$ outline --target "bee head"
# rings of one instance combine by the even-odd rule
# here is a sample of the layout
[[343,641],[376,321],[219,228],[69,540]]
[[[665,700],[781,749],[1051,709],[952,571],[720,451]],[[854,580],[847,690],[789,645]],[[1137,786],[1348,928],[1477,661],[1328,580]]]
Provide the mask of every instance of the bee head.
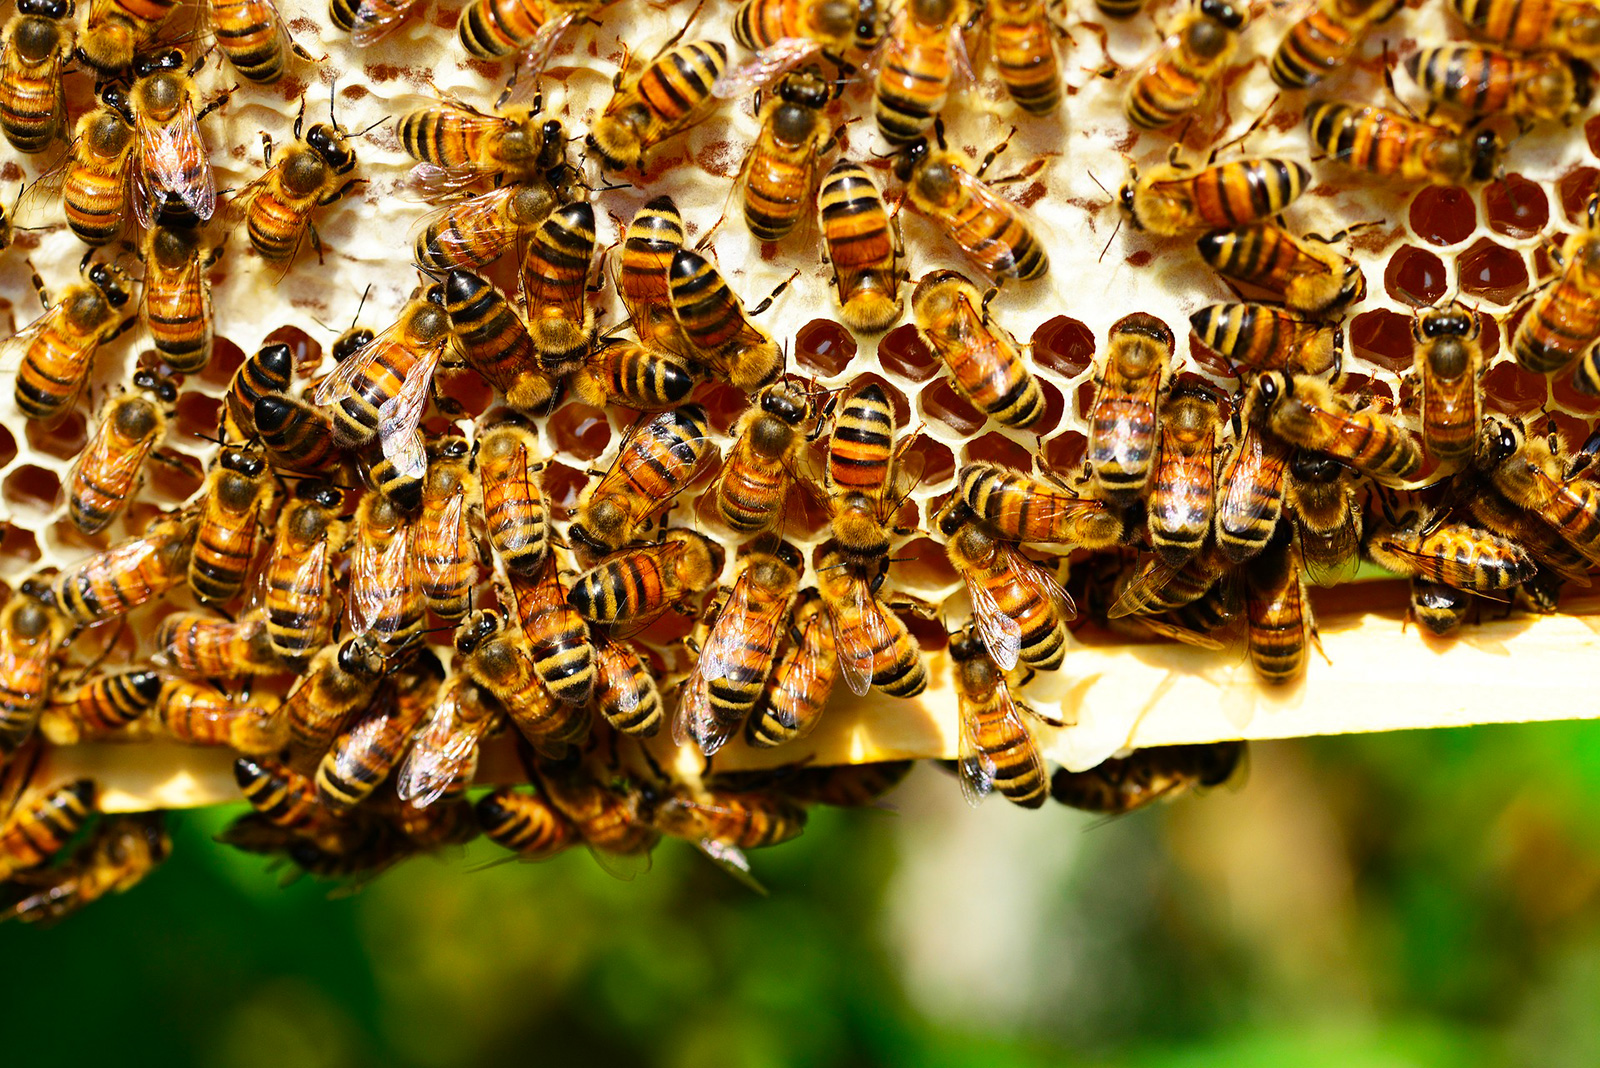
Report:
[[182,70],[184,66],[184,56],[180,50],[170,48],[139,55],[133,60],[132,68],[136,78],[145,78],[157,73]]
[[356,161],[345,137],[334,127],[328,124],[315,123],[305,132],[304,139],[307,145],[335,171],[341,171],[353,167]]
[[1198,8],[1203,16],[1231,30],[1239,30],[1245,23],[1247,14],[1244,9],[1236,7],[1227,0],[1200,0]]
[[1472,164],[1471,177],[1477,181],[1486,181],[1493,177],[1498,165],[1502,147],[1499,136],[1491,129],[1484,128],[1477,131],[1472,138]]
[[95,263],[87,270],[87,277],[90,283],[100,290],[109,304],[117,308],[123,307],[131,299],[125,276],[120,270],[103,263]]
[[479,609],[469,614],[456,631],[454,636],[456,651],[463,655],[470,654],[501,631],[502,623],[499,616],[487,610]]
[[1476,317],[1458,304],[1452,304],[1440,309],[1433,309],[1423,312],[1413,324],[1413,335],[1418,342],[1446,336],[1465,337],[1475,335],[1478,331]]
[[40,16],[53,19],[63,19],[73,14],[75,8],[70,0],[18,0],[16,7],[18,14]]
[[329,511],[336,511],[343,507],[344,497],[342,490],[334,484],[318,480],[304,480],[299,483],[296,493],[297,498],[314,504]]
[[178,396],[177,385],[170,379],[149,368],[141,368],[135,372],[132,382],[135,387],[152,393],[161,401],[168,404],[175,403]]
[[259,454],[231,447],[221,451],[218,463],[222,468],[252,479],[260,477],[266,469],[265,461]]
[[332,351],[335,360],[341,362],[353,355],[372,341],[375,335],[369,328],[353,328],[345,333],[336,341]]
[[929,146],[926,138],[919,138],[904,146],[895,157],[893,165],[893,172],[899,181],[908,182],[919,163],[929,155]]

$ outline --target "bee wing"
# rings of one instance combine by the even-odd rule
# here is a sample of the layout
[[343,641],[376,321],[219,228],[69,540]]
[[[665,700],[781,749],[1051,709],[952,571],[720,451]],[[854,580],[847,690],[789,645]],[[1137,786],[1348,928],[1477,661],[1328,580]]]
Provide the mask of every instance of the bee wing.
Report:
[[[442,227],[433,242],[443,255],[454,263],[472,265],[484,263],[486,257],[496,258],[512,247],[520,235],[516,225],[501,208],[517,191],[516,185],[506,185],[477,196],[444,204],[422,216],[408,232],[407,245],[414,247],[425,232],[455,214],[454,225]],[[423,183],[429,189],[428,198],[435,199],[434,189],[450,192],[451,175],[457,172],[420,163],[412,172],[414,176],[427,167],[436,178],[434,184]],[[462,184],[470,183],[480,177],[477,172],[463,173]]]
[[403,318],[389,326],[364,346],[338,364],[332,372],[320,381],[312,395],[312,403],[320,407],[331,406],[353,394],[353,379],[386,347],[403,339],[406,326]]
[[58,303],[47,310],[33,322],[0,344],[0,373],[13,373],[18,370],[27,351],[40,336],[57,325],[65,313],[65,306]]
[[410,170],[405,183],[410,192],[425,201],[435,201],[459,192],[478,180],[484,174],[479,168],[467,165],[448,167],[428,162],[419,162]]
[[1017,663],[1021,645],[1021,626],[1005,612],[982,583],[968,579],[966,583],[979,635],[992,658],[1005,672],[1014,669]]
[[[451,494],[443,503],[432,509],[425,508],[422,516],[418,523],[414,537],[420,537],[424,526],[430,526],[438,533],[435,539],[439,544],[460,546],[470,533],[466,528],[466,493],[457,491]],[[445,572],[449,567],[448,563],[441,564],[437,557],[417,555],[417,566],[427,583],[444,584],[453,577]]]
[[719,99],[734,99],[743,97],[774,83],[784,74],[824,51],[822,43],[808,38],[782,38],[750,59],[728,70],[713,83],[712,94]]
[[[155,443],[155,438],[151,436],[139,442],[134,448],[101,450],[101,465],[92,474],[93,482],[104,488],[127,487],[131,493],[133,482]],[[72,470],[72,483],[74,487],[83,475],[82,465],[89,453],[87,449],[75,463]]]
[[621,853],[605,851],[589,844],[589,852],[599,867],[609,875],[623,881],[631,881],[640,875],[649,871],[652,865],[652,854],[649,850],[633,853]]
[[1214,650],[1221,650],[1227,648],[1227,643],[1195,630],[1155,618],[1141,618],[1138,624],[1154,635],[1179,642],[1193,647]]
[[[1353,579],[1360,566],[1361,556],[1359,549],[1361,538],[1356,523],[1356,513],[1348,509],[1340,527],[1329,535],[1315,534],[1311,535],[1331,542],[1336,540],[1351,549],[1333,563],[1319,557],[1312,559],[1301,552],[1301,562],[1304,573],[1312,584],[1324,587],[1340,585]],[[1409,551],[1391,547],[1402,555],[1410,555]],[[1306,532],[1301,530],[1301,538],[1306,537]]]
[[[140,167],[135,200],[136,212],[142,226],[149,228],[156,194],[163,191],[177,195],[202,222],[210,219],[215,210],[215,183],[205,147],[200,137],[192,98],[188,98],[170,121],[156,123],[141,118],[139,122]],[[201,163],[197,174],[190,175],[189,170],[195,159]]]
[[909,436],[897,444],[893,456],[891,471],[880,506],[882,510],[879,517],[886,523],[891,523],[902,506],[919,485],[926,468],[926,457],[923,453],[909,451],[920,438],[920,432]]
[[379,433],[383,454],[402,474],[418,479],[427,473],[427,460],[424,442],[418,428],[428,403],[433,374],[444,349],[440,344],[411,368],[397,393],[379,407]]
[[671,724],[671,733],[675,745],[681,747],[689,743],[692,738],[698,738],[704,725],[711,722],[708,687],[696,664],[696,668],[680,688],[678,705]]
[[977,743],[974,719],[966,705],[967,699],[963,697],[959,720],[958,779],[963,796],[970,806],[977,807],[993,789],[996,768],[992,758],[981,750]]
[[1036,592],[1050,601],[1062,622],[1076,618],[1077,613],[1075,603],[1050,570],[1015,550],[1009,550],[1011,567],[1022,582],[1033,587]]
[[835,623],[835,647],[841,673],[852,692],[863,697],[871,687],[876,659],[875,651],[890,646],[895,638],[883,616],[884,607],[866,582],[857,580],[853,585],[852,600],[862,622],[862,636],[854,643],[843,641],[843,633]]
[[[579,19],[580,13],[576,11],[569,11],[543,23],[521,53],[517,64],[518,80],[510,99],[514,101],[525,99],[533,87],[546,64],[559,36]],[[585,11],[591,10],[586,4]]]
[[75,141],[61,160],[22,191],[13,212],[15,225],[25,228],[37,228],[62,224],[61,200],[64,184],[76,145]]
[[383,4],[375,4],[368,0],[363,0],[354,16],[350,35],[353,44],[360,48],[370,47],[389,35],[404,21],[416,4],[417,0],[390,0]]
[[389,599],[403,594],[398,577],[408,573],[410,549],[408,537],[397,536],[386,546],[377,549],[358,536],[356,547],[351,554],[351,571],[349,587],[350,632],[357,635],[370,631],[382,615]]
[[[832,626],[829,613],[819,613],[808,621],[798,640],[800,651],[790,662],[790,688],[803,692],[817,692],[824,703],[830,694],[837,672],[834,665],[839,664],[842,671],[842,661],[837,657],[837,639],[830,645],[825,640],[816,640],[816,628]],[[813,690],[813,685],[819,683],[821,688]]]
[[480,732],[462,721],[459,687],[450,687],[419,732],[401,768],[397,786],[398,797],[418,808],[425,808],[441,797],[451,784],[474,769],[478,761]]
[[1145,611],[1148,596],[1163,589],[1169,580],[1177,573],[1177,569],[1155,557],[1151,557],[1125,586],[1107,613],[1109,618],[1119,619]]
[[743,851],[736,846],[709,838],[694,842],[695,846],[710,860],[738,882],[758,894],[766,897],[769,891],[752,875],[749,860]]

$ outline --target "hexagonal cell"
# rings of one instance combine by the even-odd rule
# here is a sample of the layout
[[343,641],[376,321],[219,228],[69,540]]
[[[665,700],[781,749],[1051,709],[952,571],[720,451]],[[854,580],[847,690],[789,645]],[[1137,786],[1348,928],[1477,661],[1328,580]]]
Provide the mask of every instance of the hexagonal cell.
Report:
[[582,492],[589,482],[589,476],[584,472],[557,461],[552,461],[545,468],[541,482],[547,502],[554,508],[560,510],[563,518],[569,517],[576,506]]
[[1573,374],[1569,371],[1553,377],[1551,381],[1551,390],[1554,404],[1565,410],[1593,417],[1600,412],[1600,396],[1581,392],[1573,385]]
[[930,418],[938,420],[959,434],[970,435],[981,429],[987,423],[987,417],[954,389],[946,379],[940,378],[922,391],[918,398],[921,411]]
[[0,570],[11,571],[36,565],[43,556],[36,537],[31,532],[18,524],[8,522],[3,525],[3,535],[0,535]]
[[970,442],[963,447],[963,459],[967,461],[979,461],[993,463],[1024,472],[1031,471],[1033,454],[1031,450],[998,432],[992,432]]
[[1497,244],[1484,236],[1457,257],[1457,282],[1464,293],[1492,303],[1509,305],[1522,295],[1528,286],[1529,275],[1526,263],[1521,253]]
[[1373,309],[1357,315],[1348,330],[1349,342],[1354,354],[1395,372],[1410,368],[1414,362],[1414,341],[1409,317],[1387,309]]
[[1091,365],[1096,349],[1094,334],[1087,325],[1074,318],[1062,315],[1047,320],[1036,329],[1031,340],[1032,355],[1036,364],[1067,377],[1073,377],[1084,372]]
[[1484,205],[1486,220],[1491,230],[1508,237],[1522,239],[1533,237],[1543,230],[1549,219],[1549,205],[1547,196],[1541,186],[1519,174],[1510,173],[1486,186],[1484,190]]
[[832,377],[841,374],[849,365],[857,351],[857,343],[848,329],[832,320],[819,319],[806,323],[797,333],[795,339],[795,357],[798,363],[823,377]]
[[930,619],[913,612],[897,611],[913,638],[924,652],[931,652],[943,649],[948,646],[948,635],[938,618]]
[[220,411],[223,403],[221,399],[190,391],[181,395],[178,401],[176,427],[178,432],[196,438],[212,437],[217,434]]
[[226,386],[247,356],[240,347],[225,337],[217,336],[214,340],[211,358],[198,377],[203,381],[218,386]]
[[879,360],[885,370],[892,374],[918,382],[926,381],[939,372],[943,362],[923,342],[914,326],[906,323],[889,332],[880,343],[878,351]]
[[1574,451],[1583,445],[1591,432],[1587,421],[1567,413],[1556,411],[1548,411],[1539,426],[1539,432],[1547,434],[1550,427],[1555,430],[1566,451]]
[[610,428],[603,410],[579,403],[573,403],[562,406],[551,416],[548,424],[557,450],[581,460],[592,461],[604,452],[611,438]]
[[1466,240],[1477,226],[1477,213],[1470,193],[1463,188],[1431,185],[1419,191],[1410,205],[1409,214],[1411,229],[1427,243],[1442,246],[1456,244]]
[[1481,327],[1479,342],[1485,361],[1491,360],[1499,352],[1501,345],[1501,329],[1497,318],[1488,312],[1479,311],[1479,320]]
[[1069,430],[1045,442],[1043,455],[1049,469],[1061,476],[1069,478],[1081,472],[1087,445],[1087,436],[1076,430]]
[[9,504],[39,511],[50,511],[56,507],[61,489],[61,481],[55,473],[45,468],[30,464],[25,464],[10,472],[0,484],[0,493]]
[[158,452],[152,458],[146,469],[149,491],[169,502],[176,503],[189,499],[201,486],[205,472],[199,460],[188,455],[168,456]]
[[1484,380],[1484,388],[1489,407],[1493,410],[1513,415],[1524,415],[1537,411],[1548,402],[1548,381],[1545,376],[1526,370],[1513,361],[1508,360],[1497,364],[1489,369]]
[[[46,455],[65,460],[74,459],[82,450],[87,440],[87,419],[81,411],[73,409],[51,427],[38,420],[27,420],[24,427],[25,436],[31,448]],[[15,445],[13,441],[11,453],[15,454]]]
[[1436,254],[1412,245],[1401,245],[1390,258],[1384,272],[1384,286],[1390,297],[1415,307],[1431,306],[1442,298],[1447,289],[1447,275],[1445,263]]
[[1059,427],[1065,415],[1065,399],[1060,389],[1047,380],[1038,379],[1044,401],[1042,412],[1038,419],[1026,429],[1042,436],[1051,433]]
[[953,476],[956,469],[955,458],[948,447],[928,436],[920,434],[906,450],[909,463],[922,465],[921,482],[924,486],[939,485]]
[[496,401],[496,393],[493,387],[473,370],[441,369],[436,376],[440,392],[461,414],[471,418],[480,416]]
[[1581,166],[1568,171],[1560,178],[1557,186],[1564,213],[1569,221],[1587,224],[1587,202],[1600,184],[1600,170],[1593,167]]
[[705,407],[710,425],[719,432],[728,433],[740,417],[751,405],[751,398],[741,390],[722,382],[700,383],[691,394],[693,402]]
[[905,589],[912,592],[937,590],[959,583],[961,579],[949,562],[943,544],[928,537],[918,537],[897,548],[889,567],[889,580],[895,588]]

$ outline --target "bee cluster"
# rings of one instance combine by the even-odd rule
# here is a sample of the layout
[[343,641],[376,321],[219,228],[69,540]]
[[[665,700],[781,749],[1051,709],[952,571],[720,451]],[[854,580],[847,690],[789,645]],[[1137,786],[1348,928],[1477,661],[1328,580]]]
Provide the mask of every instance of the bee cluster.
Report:
[[[4,570],[20,580],[0,613],[0,740],[9,813],[0,828],[0,906],[27,920],[49,920],[138,881],[170,848],[157,815],[94,817],[95,782],[29,782],[42,751],[89,741],[164,739],[231,750],[246,815],[225,839],[325,878],[355,878],[482,833],[530,860],[582,843],[616,871],[645,862],[662,834],[689,840],[737,872],[746,851],[798,835],[810,804],[871,804],[908,772],[910,760],[811,767],[800,747],[848,697],[944,694],[959,706],[956,774],[966,795],[1120,812],[1231,776],[1244,743],[1160,747],[1049,775],[1039,737],[1075,721],[1022,697],[1095,631],[1219,650],[1238,644],[1265,685],[1301,680],[1317,637],[1307,587],[1349,583],[1365,560],[1410,580],[1414,619],[1440,636],[1462,627],[1477,596],[1548,614],[1600,559],[1600,487],[1587,472],[1600,375],[1600,234],[1593,168],[1567,168],[1600,46],[1600,8],[1586,1],[1433,0],[1427,21],[1393,3],[1320,0],[1289,19],[1222,0],[1153,13],[1167,35],[1152,55],[1140,3],[1101,0],[1069,10],[1037,0],[761,0],[669,13],[677,31],[648,59],[602,50],[638,12],[589,0],[480,0],[426,16],[413,0],[333,0],[325,19],[288,19],[267,0],[93,4],[82,26],[65,0],[21,0],[0,45],[0,133],[38,165],[2,229],[46,309],[5,342]],[[1442,28],[1397,58],[1431,108],[1351,103],[1391,70],[1373,27]],[[366,130],[305,118],[311,74],[352,104],[404,81]],[[321,346],[305,328],[373,285],[399,309]],[[1116,193],[1087,194],[1078,140],[1142,151]],[[254,103],[294,115],[291,143],[247,166]],[[497,748],[533,782],[467,798],[483,755]],[[477,103],[434,82],[500,62],[502,91]],[[83,247],[79,280],[51,294],[36,262]],[[1510,166],[1547,178],[1574,230],[1552,237],[1548,191]],[[1038,155],[1005,179],[988,172],[1013,143]],[[968,48],[983,44],[986,93],[969,87]],[[1496,240],[1474,240],[1476,185]],[[1231,102],[1256,116],[1230,143]],[[609,65],[616,78],[586,94],[574,86]],[[1340,224],[1331,237],[1310,233],[1301,212]]]

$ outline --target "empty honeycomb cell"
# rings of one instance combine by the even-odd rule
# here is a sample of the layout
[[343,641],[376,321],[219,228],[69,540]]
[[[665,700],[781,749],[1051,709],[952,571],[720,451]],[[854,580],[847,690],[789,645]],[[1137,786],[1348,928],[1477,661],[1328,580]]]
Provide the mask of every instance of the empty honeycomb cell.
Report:
[[1530,371],[1511,361],[1502,361],[1489,369],[1484,380],[1485,393],[1492,409],[1513,415],[1524,415],[1540,410],[1547,402],[1547,377]]
[[889,332],[880,343],[878,350],[879,359],[885,370],[892,374],[918,382],[926,381],[939,372],[941,365],[939,358],[924,344],[913,325],[905,324]]
[[1571,372],[1563,372],[1551,378],[1551,391],[1554,404],[1564,410],[1585,414],[1591,417],[1600,412],[1600,396],[1581,392],[1574,387]]
[[1539,234],[1549,221],[1549,202],[1544,190],[1536,183],[1519,174],[1509,173],[1486,186],[1484,190],[1484,212],[1490,229],[1505,236],[1517,239],[1527,239]]
[[177,402],[177,430],[181,433],[197,439],[216,435],[222,403],[220,398],[211,397],[198,392],[190,391],[182,394]]
[[1587,202],[1600,184],[1600,169],[1581,165],[1569,171],[1559,179],[1557,186],[1564,213],[1569,221],[1582,224],[1587,223]]
[[797,363],[822,377],[832,378],[844,372],[857,352],[857,345],[853,336],[845,327],[831,320],[817,319],[807,323],[795,334],[795,356]]
[[576,506],[582,491],[589,481],[588,476],[582,471],[553,460],[546,466],[542,478],[542,488],[548,504],[564,516],[569,515]]
[[916,459],[909,462],[922,464],[921,482],[928,486],[938,485],[953,476],[955,469],[955,459],[949,448],[928,436],[919,436],[907,449],[907,455]]
[[95,535],[85,535],[64,515],[51,523],[47,540],[52,550],[52,559],[74,560],[91,552],[97,552],[107,547],[110,541],[110,528]]
[[[18,447],[14,436],[8,428],[0,424],[0,468],[7,466],[14,460],[18,453]],[[33,425],[33,421],[28,421],[29,428]]]
[[927,592],[942,590],[960,583],[959,576],[950,563],[943,544],[928,537],[917,537],[895,549],[889,569],[890,582],[897,588]]
[[611,437],[610,428],[603,410],[579,403],[573,403],[562,406],[550,418],[548,424],[556,448],[563,453],[581,460],[592,461],[604,452]]
[[1560,231],[1556,231],[1549,237],[1549,245],[1542,243],[1533,250],[1534,277],[1537,281],[1542,282],[1560,273],[1560,269],[1550,254],[1550,247],[1558,248],[1564,243],[1568,235]]
[[1429,185],[1418,192],[1410,205],[1409,218],[1412,231],[1426,242],[1441,246],[1458,244],[1470,237],[1477,224],[1477,214],[1470,192],[1458,187]]
[[168,502],[177,503],[188,500],[202,485],[205,473],[201,463],[196,457],[177,455],[158,454],[152,457],[146,468],[146,475],[150,491]]
[[1045,443],[1043,456],[1049,469],[1064,477],[1075,476],[1082,468],[1087,446],[1087,436],[1076,430],[1068,430],[1052,438]]
[[925,653],[943,649],[948,645],[949,637],[944,625],[938,618],[928,618],[917,612],[901,612],[900,615],[912,637]]
[[983,427],[987,421],[986,416],[976,408],[942,376],[923,390],[919,396],[919,404],[923,414],[944,424],[959,434],[966,435],[974,433]]
[[1546,411],[1536,427],[1540,433],[1547,433],[1553,428],[1557,433],[1566,450],[1576,450],[1582,446],[1591,433],[1588,421],[1562,411]]
[[1384,279],[1385,289],[1394,299],[1416,307],[1432,306],[1443,297],[1447,286],[1446,266],[1438,255],[1412,245],[1402,245],[1391,257],[1385,270]]
[[969,462],[988,462],[1023,471],[1031,471],[1033,454],[1031,450],[999,432],[992,432],[966,444],[963,449],[963,459]]
[[1499,323],[1495,316],[1487,312],[1480,311],[1478,316],[1481,329],[1479,341],[1485,361],[1491,360],[1499,351],[1501,342],[1501,331]]
[[1412,334],[1410,317],[1388,309],[1376,309],[1363,312],[1356,316],[1348,329],[1349,344],[1355,355],[1395,372],[1409,369],[1414,363],[1414,340]]
[[41,560],[42,552],[37,540],[32,532],[18,524],[6,522],[0,530],[0,565],[11,571],[30,568]]
[[236,344],[224,337],[219,336],[214,339],[211,358],[198,377],[202,381],[219,387],[228,385],[234,373],[246,358],[246,353]]
[[1508,305],[1521,296],[1528,286],[1529,276],[1526,263],[1521,253],[1497,244],[1486,236],[1478,240],[1457,258],[1457,282],[1464,294],[1497,304]]
[[1031,337],[1031,352],[1035,364],[1069,378],[1081,374],[1091,365],[1096,349],[1094,333],[1089,327],[1077,319],[1061,314],[1046,321],[1037,328]]
[[[48,427],[36,420],[27,420],[23,431],[29,446],[35,451],[64,460],[72,460],[79,454],[87,440],[87,418],[81,411],[74,409],[61,418],[60,422]],[[13,439],[11,451],[15,455],[15,445]],[[6,439],[11,440],[8,431]]]
[[57,506],[62,484],[56,473],[46,468],[31,464],[24,464],[9,472],[0,486],[0,495],[11,505],[38,511],[49,512]]

